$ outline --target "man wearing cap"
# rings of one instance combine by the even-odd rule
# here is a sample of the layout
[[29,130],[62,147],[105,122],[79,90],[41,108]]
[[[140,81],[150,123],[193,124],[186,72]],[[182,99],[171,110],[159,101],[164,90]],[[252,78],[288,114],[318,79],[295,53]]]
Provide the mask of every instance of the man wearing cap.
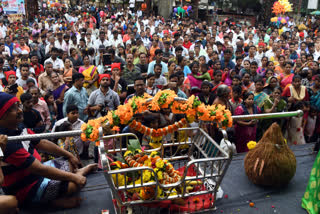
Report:
[[[86,180],[85,175],[96,169],[96,163],[81,169],[77,169],[80,163],[77,158],[67,151],[47,140],[35,140],[31,141],[27,140],[22,141],[18,140],[7,143],[2,160],[1,166],[4,176],[4,181],[1,186],[6,195],[15,195],[20,205],[43,202],[52,204],[54,206],[66,208],[71,208],[79,205],[80,199],[70,195],[80,190],[85,184]],[[17,98],[6,93],[0,92],[0,134],[10,136],[15,136],[33,134],[31,130],[24,128],[21,124],[23,120],[23,113],[19,106],[19,102]],[[58,156],[62,156],[70,161],[58,158],[42,164],[40,156],[36,149]],[[71,172],[76,169],[76,173]]]
[[109,110],[115,110],[120,104],[120,100],[118,94],[109,87],[110,85],[110,81],[111,77],[110,74],[100,74],[99,76],[99,80],[100,88],[92,92],[89,98],[88,103],[88,108],[87,106],[89,117],[95,118],[98,117],[105,116]]
[[122,104],[127,96],[128,89],[127,88],[127,84],[125,80],[121,77],[121,64],[119,63],[113,63],[111,66],[111,70],[112,74],[110,84],[110,88],[112,88],[119,96],[121,104]]

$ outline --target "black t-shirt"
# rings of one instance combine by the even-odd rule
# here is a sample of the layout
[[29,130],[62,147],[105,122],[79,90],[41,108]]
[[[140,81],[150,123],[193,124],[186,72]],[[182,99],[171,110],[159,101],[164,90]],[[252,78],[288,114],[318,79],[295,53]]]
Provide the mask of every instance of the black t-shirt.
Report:
[[[124,92],[127,92],[128,88],[127,90],[127,84],[125,80],[120,77],[120,79],[118,83],[118,90],[115,92],[119,95]],[[110,89],[111,88],[113,90],[115,82],[111,77]],[[124,103],[122,102],[126,99],[122,99],[120,98],[121,103]]]
[[135,65],[139,68],[141,73],[147,73],[148,69],[148,64],[143,65],[139,64]]

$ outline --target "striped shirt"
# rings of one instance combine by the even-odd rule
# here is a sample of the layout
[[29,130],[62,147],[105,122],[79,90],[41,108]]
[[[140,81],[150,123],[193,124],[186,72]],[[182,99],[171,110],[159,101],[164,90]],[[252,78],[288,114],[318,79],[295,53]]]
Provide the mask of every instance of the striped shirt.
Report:
[[[32,199],[36,192],[43,179],[43,177],[31,173],[28,169],[36,159],[41,160],[40,156],[34,147],[41,141],[14,141],[12,142],[8,142],[4,153],[3,161],[1,165],[4,176],[4,181],[2,185],[2,189],[6,195],[15,195],[20,204],[25,203],[29,200],[33,200]],[[34,134],[31,130],[24,128],[19,128],[16,130],[11,130],[4,128],[0,127],[0,134],[11,136],[16,136],[23,135]]]

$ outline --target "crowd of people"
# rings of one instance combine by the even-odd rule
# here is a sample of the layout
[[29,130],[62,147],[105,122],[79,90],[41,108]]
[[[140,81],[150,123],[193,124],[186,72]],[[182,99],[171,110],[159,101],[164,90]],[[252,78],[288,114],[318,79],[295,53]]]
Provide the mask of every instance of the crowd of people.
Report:
[[[99,9],[83,7],[75,10],[56,10],[37,16],[31,21],[22,20],[10,21],[5,14],[0,20],[0,91],[0,134],[9,136],[25,134],[78,130],[85,121],[106,115],[108,111],[114,110],[134,96],[142,96],[146,93],[153,96],[161,89],[169,89],[175,91],[178,97],[185,98],[194,95],[207,105],[219,104],[224,105],[235,115],[242,115],[303,110],[305,116],[274,120],[262,120],[236,121],[228,133],[238,152],[248,152],[247,143],[252,140],[257,141],[273,122],[277,122],[281,127],[289,145],[310,143],[319,140],[320,82],[319,64],[320,60],[320,39],[319,20],[313,20],[306,25],[295,22],[292,17],[286,24],[264,26],[260,25],[252,26],[232,20],[210,23],[186,17],[181,19],[173,18],[166,20],[160,16],[146,15],[140,10],[127,10],[123,8],[107,7],[102,14]],[[0,170],[0,183],[5,194],[14,196],[0,198],[0,206],[15,212],[18,200],[19,205],[41,202],[50,202],[56,206],[69,207],[76,206],[80,199],[72,197],[66,198],[85,184],[85,175],[97,168],[94,163],[81,169],[81,160],[93,158],[88,149],[91,142],[84,142],[78,137],[70,137],[59,139],[53,143],[48,140],[15,142],[6,143],[6,136],[0,136],[0,145],[4,153]],[[181,115],[173,115],[168,108],[159,112],[148,112],[139,116],[143,123],[153,128],[164,127],[180,119]],[[143,145],[148,145],[150,139],[136,132]],[[217,131],[213,128],[207,128],[210,135],[216,139]],[[121,128],[120,133],[135,132],[127,126]],[[62,156],[70,161],[71,165],[56,156]],[[94,153],[95,162],[98,162],[97,147]],[[35,148],[42,150],[40,155]]]

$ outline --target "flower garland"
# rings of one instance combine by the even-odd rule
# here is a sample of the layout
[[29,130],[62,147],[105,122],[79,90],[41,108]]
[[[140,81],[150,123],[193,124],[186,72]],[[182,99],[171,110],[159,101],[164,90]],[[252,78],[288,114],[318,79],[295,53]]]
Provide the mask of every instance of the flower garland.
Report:
[[[163,108],[171,108],[172,113],[177,114],[186,114],[188,122],[193,122],[196,117],[203,121],[215,122],[220,127],[225,129],[232,126],[232,121],[231,112],[223,106],[219,104],[218,105],[206,106],[196,97],[192,95],[187,101],[176,101],[174,100],[177,96],[173,90],[161,90],[153,98],[151,102],[147,102],[147,99],[151,98],[151,96],[145,93],[142,97],[134,97],[128,101],[128,103],[121,105],[114,111],[109,111],[106,116],[93,120],[91,120],[81,126],[82,133],[80,138],[84,141],[97,141],[99,134],[98,127],[108,124],[112,131],[119,131],[119,125],[126,125],[134,122],[133,118],[135,114],[142,113],[148,110],[157,111]],[[153,130],[139,124],[136,121],[132,126],[146,134],[151,135],[154,137],[159,137],[171,132],[176,126],[180,127],[180,124],[172,125],[162,129]],[[183,125],[186,121],[182,121]]]
[[[149,155],[146,154],[140,150],[135,150],[138,152],[134,152],[129,149],[124,155],[124,159],[127,164],[123,163],[119,163],[119,161],[114,162],[109,165],[114,166],[111,170],[116,170],[129,167],[138,167],[147,166],[153,169],[156,174],[157,178],[161,184],[170,184],[178,182],[181,178],[179,172],[174,169],[172,165],[168,160],[164,160],[160,157],[159,153],[154,151]],[[141,188],[136,188],[129,190],[128,189],[129,193],[138,193],[142,200],[147,200],[154,197],[154,187],[143,187]],[[155,178],[153,174],[148,170],[144,170],[141,175],[144,183],[155,182]],[[123,186],[125,183],[124,179],[124,175],[119,174],[118,176],[112,174],[113,181],[120,186]],[[137,184],[141,184],[141,178],[137,175],[135,181],[131,180],[127,175],[126,181],[129,185],[133,183]],[[158,193],[157,198],[164,196],[165,191],[158,187]],[[177,190],[173,190],[168,194],[176,194]]]
[[180,128],[187,124],[187,120],[184,118],[177,122],[176,122],[172,125],[170,125],[166,127],[157,129],[153,129],[145,126],[135,120],[133,120],[129,126],[133,129],[145,135],[151,136],[156,138],[159,137],[165,136],[165,135],[174,133],[176,131]]

